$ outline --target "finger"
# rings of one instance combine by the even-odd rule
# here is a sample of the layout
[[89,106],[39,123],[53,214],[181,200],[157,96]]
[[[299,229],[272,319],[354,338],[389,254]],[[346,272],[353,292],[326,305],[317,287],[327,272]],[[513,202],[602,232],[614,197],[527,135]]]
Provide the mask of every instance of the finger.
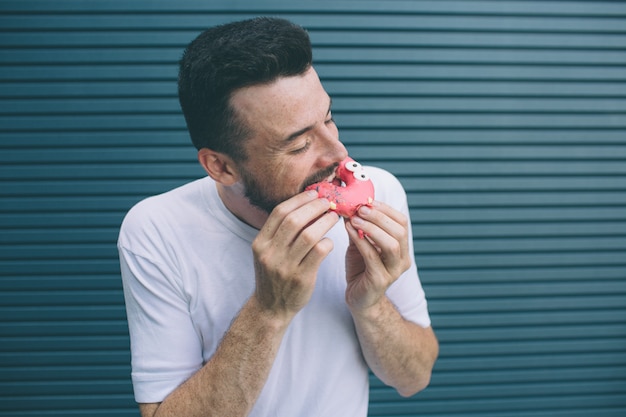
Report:
[[359,209],[358,216],[362,219],[374,224],[388,234],[397,238],[403,238],[408,228],[408,219],[404,214],[381,202],[373,202],[372,208],[365,206]]
[[324,237],[335,225],[339,219],[339,217],[336,213],[327,211],[322,215],[311,222],[303,229],[300,232],[289,249],[289,255],[298,260],[304,259],[309,253]]
[[286,244],[291,244],[300,231],[310,223],[327,211],[330,203],[325,199],[321,199],[316,196],[313,199],[311,194],[307,193],[303,193],[295,196],[277,206],[272,212],[268,218],[260,233],[268,240],[279,240]]
[[407,219],[405,215],[399,211],[383,202],[375,200],[372,205],[375,209],[382,212],[396,222],[402,224],[407,224]]
[[[304,238],[315,239],[316,235],[315,233],[320,226],[318,222],[323,215],[328,213],[329,203],[327,199],[317,199],[307,203],[284,215],[283,219],[273,236],[273,240],[282,243],[282,246],[292,246],[301,236],[305,232]],[[327,230],[322,232],[313,243],[317,243],[323,236]]]
[[380,249],[376,247],[375,243],[368,237],[364,238],[361,238],[357,230],[350,222],[346,222],[345,224],[350,240],[351,247],[356,247],[357,250],[361,255],[368,265],[374,265],[371,263],[382,264],[380,257]]
[[351,218],[349,223],[356,229],[361,231],[361,234],[367,238],[362,240],[369,240],[374,244],[381,247],[391,244],[400,240],[403,233],[402,227],[383,214],[365,214],[360,212],[358,215]]
[[300,265],[304,270],[318,270],[322,262],[334,248],[334,245],[331,239],[327,238],[323,238],[312,247],[303,259]]
[[376,247],[380,249],[379,254],[382,261],[388,270],[394,274],[398,271],[402,271],[407,267],[407,260],[409,259],[408,228],[408,221],[405,216],[388,206],[384,207],[379,205],[372,208],[360,208],[358,215],[351,220],[354,226],[363,230]]
[[300,193],[276,206],[261,229],[260,233],[268,235],[268,238],[272,238],[287,215],[302,206],[319,198],[318,197],[317,193],[313,191],[306,192]]

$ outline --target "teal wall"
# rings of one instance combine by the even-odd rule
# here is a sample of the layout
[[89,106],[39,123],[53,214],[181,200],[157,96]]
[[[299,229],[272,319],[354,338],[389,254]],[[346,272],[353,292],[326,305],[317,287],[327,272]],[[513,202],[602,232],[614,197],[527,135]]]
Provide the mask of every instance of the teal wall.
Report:
[[130,385],[129,346],[115,244],[122,216],[136,201],[201,176],[176,99],[176,64],[184,46],[206,26],[261,14],[281,15],[308,27],[314,44],[315,65],[334,101],[334,112],[343,139],[355,160],[384,167],[398,176],[409,192],[417,261],[442,351],[429,389],[405,400],[372,378],[371,416],[478,417],[602,417],[626,415],[626,3],[614,1],[298,1],[0,0],[0,416],[138,416]]

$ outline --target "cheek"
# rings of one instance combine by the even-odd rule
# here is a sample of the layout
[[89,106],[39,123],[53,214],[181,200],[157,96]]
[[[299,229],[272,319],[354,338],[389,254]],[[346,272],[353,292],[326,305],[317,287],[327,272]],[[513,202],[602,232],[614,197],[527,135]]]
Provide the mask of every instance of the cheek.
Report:
[[266,171],[261,178],[257,178],[255,179],[258,186],[262,189],[264,194],[273,199],[281,201],[291,197],[299,192],[300,183],[301,179],[295,171],[284,166]]
[[308,171],[304,170],[299,164],[294,165],[290,164],[284,164],[271,178],[272,187],[275,195],[280,195],[286,197],[291,197],[303,191],[307,177]]

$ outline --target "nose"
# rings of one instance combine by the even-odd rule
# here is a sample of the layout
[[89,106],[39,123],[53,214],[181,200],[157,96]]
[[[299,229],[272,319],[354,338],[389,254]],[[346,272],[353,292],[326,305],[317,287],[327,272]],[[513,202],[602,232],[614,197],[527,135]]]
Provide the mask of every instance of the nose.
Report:
[[332,163],[338,163],[344,160],[348,155],[347,149],[345,147],[342,142],[337,139],[334,144],[334,148],[332,152]]
[[335,126],[334,130],[329,129],[324,136],[323,142],[321,141],[323,148],[320,153],[322,161],[320,163],[321,166],[326,167],[330,165],[337,164],[345,159],[348,155],[347,149],[339,139],[338,132]]

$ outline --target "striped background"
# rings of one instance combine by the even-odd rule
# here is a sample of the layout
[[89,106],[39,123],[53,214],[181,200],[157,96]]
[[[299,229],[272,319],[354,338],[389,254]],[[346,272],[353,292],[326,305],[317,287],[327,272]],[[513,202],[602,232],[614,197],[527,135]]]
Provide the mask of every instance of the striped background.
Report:
[[334,101],[334,113],[343,139],[354,159],[386,168],[398,176],[409,192],[417,260],[442,350],[430,388],[411,399],[402,399],[372,378],[371,416],[484,417],[626,416],[626,3],[590,1],[293,1],[0,0],[0,416],[138,416],[129,379],[129,348],[115,243],[122,216],[136,201],[201,176],[176,98],[177,61],[185,45],[207,26],[262,14],[285,16],[310,29],[317,71]]

